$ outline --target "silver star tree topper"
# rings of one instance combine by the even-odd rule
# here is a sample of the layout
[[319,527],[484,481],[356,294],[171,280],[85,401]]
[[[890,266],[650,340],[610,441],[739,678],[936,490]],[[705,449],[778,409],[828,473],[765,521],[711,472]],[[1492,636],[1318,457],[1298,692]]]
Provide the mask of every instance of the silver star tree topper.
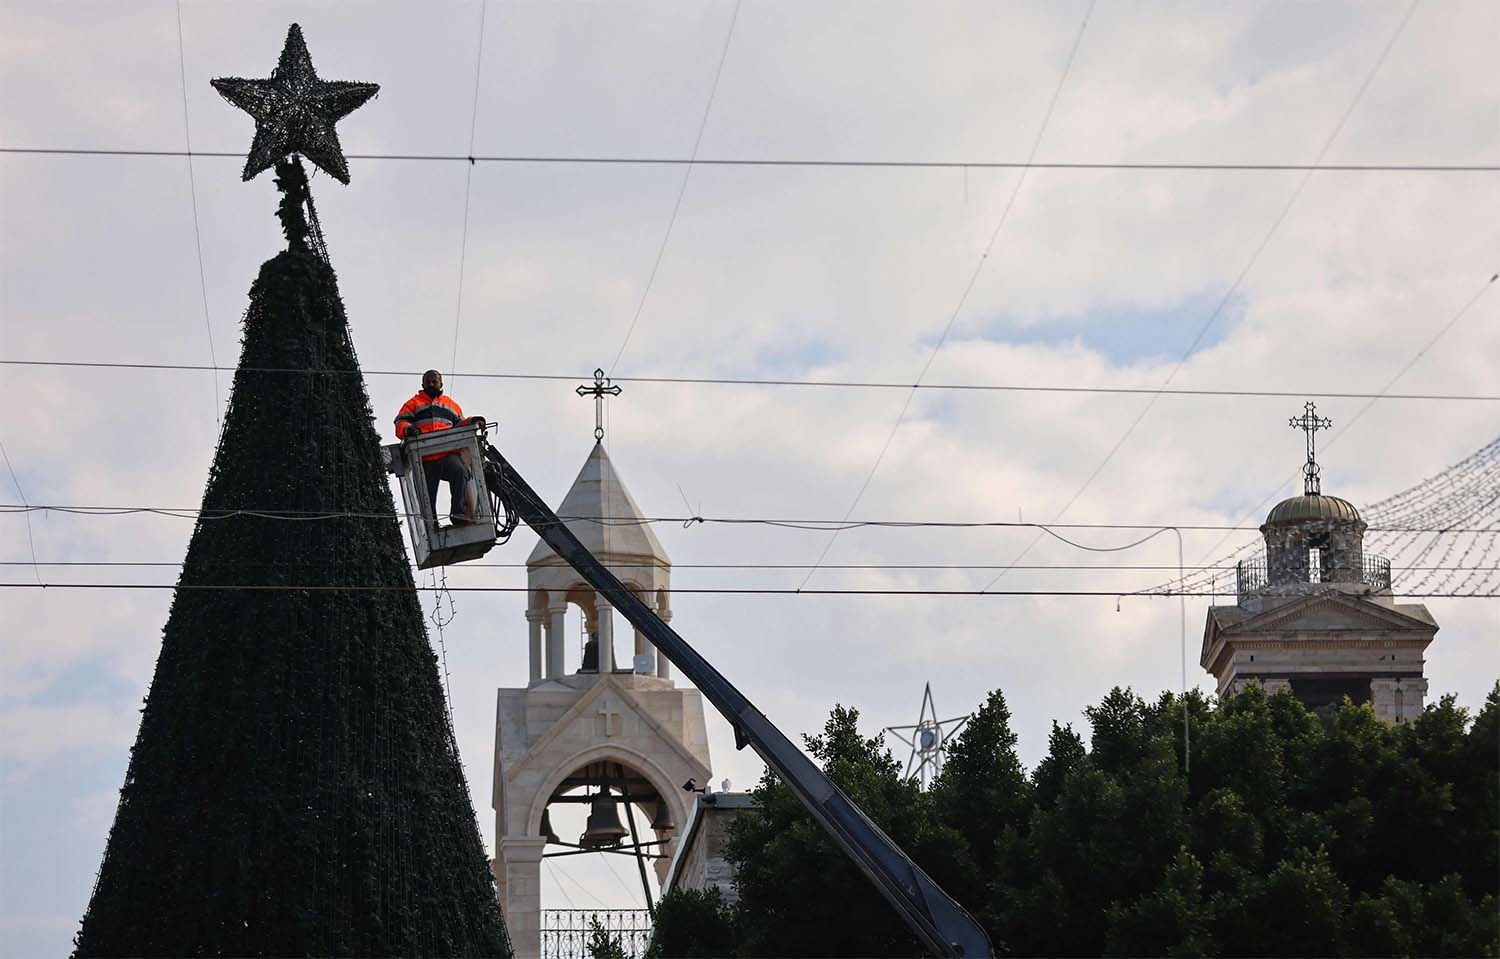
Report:
[[256,123],[256,132],[242,177],[246,182],[291,154],[300,154],[347,186],[350,176],[334,124],[377,94],[379,84],[344,81],[325,81],[317,77],[298,24],[291,24],[278,65],[268,79],[218,78],[210,82],[226,100],[251,115]]

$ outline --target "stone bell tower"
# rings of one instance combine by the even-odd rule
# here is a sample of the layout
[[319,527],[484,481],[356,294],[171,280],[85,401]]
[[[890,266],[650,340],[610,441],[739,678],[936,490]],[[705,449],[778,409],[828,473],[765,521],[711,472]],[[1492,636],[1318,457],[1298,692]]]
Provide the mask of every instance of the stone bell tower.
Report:
[[1439,627],[1424,605],[1398,603],[1393,592],[1390,561],[1364,553],[1363,538],[1367,526],[1355,506],[1342,498],[1322,494],[1313,443],[1316,430],[1330,427],[1309,402],[1305,415],[1290,422],[1307,431],[1308,460],[1304,468],[1304,493],[1275,505],[1261,527],[1266,552],[1237,564],[1237,605],[1209,608],[1200,664],[1217,679],[1219,695],[1236,692],[1253,682],[1272,692],[1285,688],[1312,709],[1330,706],[1347,696],[1355,703],[1371,703],[1378,717],[1393,723],[1407,722],[1423,709],[1427,689],[1423,656]]
[[[528,558],[529,680],[525,686],[498,690],[492,805],[496,814],[497,854],[492,866],[517,959],[538,957],[541,947],[540,873],[543,856],[586,849],[643,847],[661,882],[694,796],[681,788],[687,779],[710,782],[710,761],[701,693],[675,687],[670,665],[639,632],[633,636],[633,656],[621,656],[611,607],[543,542]],[[670,620],[670,559],[619,477],[602,443],[596,443],[557,513],[590,551],[664,620]],[[555,835],[547,809],[561,803],[581,803],[610,823],[611,830],[588,830],[580,837]],[[587,641],[570,655],[565,624],[570,606],[579,610]]]

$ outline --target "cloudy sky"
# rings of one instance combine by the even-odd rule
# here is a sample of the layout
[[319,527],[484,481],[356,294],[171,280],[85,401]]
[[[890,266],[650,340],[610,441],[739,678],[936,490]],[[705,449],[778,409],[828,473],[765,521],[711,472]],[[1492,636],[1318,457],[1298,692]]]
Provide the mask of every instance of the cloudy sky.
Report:
[[[354,159],[351,186],[312,181],[362,363],[368,371],[449,368],[450,393],[501,426],[500,445],[539,490],[559,501],[592,445],[593,410],[566,382],[468,377],[477,372],[842,380],[1202,389],[1497,394],[1500,345],[1500,179],[1492,172],[1227,171],[429,162]],[[798,160],[1122,162],[1492,164],[1500,162],[1500,7],[1486,0],[1313,3],[817,3],[182,3],[159,2],[99,3],[0,1],[0,140],[3,146],[183,150],[244,152],[253,124],[210,90],[209,77],[268,75],[290,22],[300,22],[322,77],[380,82],[381,95],[339,125],[347,153]],[[629,383],[609,411],[608,449],[647,514],[815,518],[1005,520],[1254,526],[1297,476],[1303,441],[1285,423],[1301,402],[1277,398],[829,389]],[[914,721],[925,680],[943,713],[965,713],[997,686],[1008,695],[1027,764],[1041,757],[1050,721],[1074,722],[1116,683],[1152,696],[1181,682],[1178,606],[1162,598],[679,595],[673,624],[789,734],[815,729],[835,701],[859,707],[867,730]],[[249,282],[281,243],[270,176],[242,184],[234,157],[186,158],[0,154],[0,358],[234,365]],[[0,677],[0,948],[17,957],[64,953],[88,899],[171,599],[168,591],[0,590],[5,669]],[[200,501],[230,374],[5,366],[0,438],[30,503],[194,507]],[[1495,438],[1496,403],[1333,399],[1323,488],[1365,505],[1410,486]],[[1007,564],[1037,535],[1027,529],[818,531],[665,524],[656,530],[676,564]],[[526,626],[517,594],[461,592],[445,641],[459,741],[487,843],[495,689],[526,681]],[[29,530],[41,562],[174,563],[192,527],[179,518],[36,515]],[[1495,599],[1427,599],[1442,628],[1426,664],[1433,689],[1475,706],[1500,674]],[[996,570],[679,569],[678,587],[980,588]],[[576,858],[544,879],[544,905],[635,905],[631,884]],[[1163,570],[1014,570],[996,589],[1131,591],[1169,578]],[[1176,540],[1105,556],[1040,542],[1022,564],[1176,566]],[[173,582],[173,567],[40,567],[47,582]],[[715,777],[750,786],[760,765],[712,718]],[[1185,532],[1188,564],[1214,562],[1256,535]],[[369,375],[366,384],[382,422],[417,385],[411,376]],[[0,560],[30,561],[25,518],[0,515]],[[451,585],[524,586],[520,568],[453,570]],[[1212,688],[1195,661],[1207,599],[1187,604],[1188,682]],[[488,561],[521,564],[535,541],[524,532]],[[1095,547],[1136,538],[1125,530],[1076,532]],[[8,565],[6,582],[35,582],[30,567]]]

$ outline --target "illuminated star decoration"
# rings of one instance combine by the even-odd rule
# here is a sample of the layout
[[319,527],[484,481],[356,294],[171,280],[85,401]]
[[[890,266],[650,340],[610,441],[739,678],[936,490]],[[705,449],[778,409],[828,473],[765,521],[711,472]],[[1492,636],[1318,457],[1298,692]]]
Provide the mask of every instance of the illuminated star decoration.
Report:
[[256,123],[256,132],[242,177],[246,182],[290,154],[300,154],[347,186],[350,177],[334,124],[378,93],[378,84],[318,79],[298,25],[292,24],[277,67],[269,79],[218,78],[211,81],[215,89],[231,103],[251,115]]
[[903,743],[912,748],[903,777],[916,780],[924,791],[940,773],[948,743],[968,720],[969,715],[943,720],[938,720],[929,684],[925,685],[918,723],[912,725],[887,727],[882,731],[889,732]]

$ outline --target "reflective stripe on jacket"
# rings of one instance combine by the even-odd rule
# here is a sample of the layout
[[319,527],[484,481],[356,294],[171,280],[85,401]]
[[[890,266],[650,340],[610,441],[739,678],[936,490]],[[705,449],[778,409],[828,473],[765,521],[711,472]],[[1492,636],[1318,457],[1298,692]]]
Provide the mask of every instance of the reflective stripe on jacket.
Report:
[[[395,428],[398,439],[403,439],[408,425],[415,425],[422,434],[463,424],[467,421],[458,403],[445,394],[433,399],[424,391],[419,391],[403,405],[395,418]],[[459,452],[455,450],[444,453],[424,454],[423,461],[434,461]]]

